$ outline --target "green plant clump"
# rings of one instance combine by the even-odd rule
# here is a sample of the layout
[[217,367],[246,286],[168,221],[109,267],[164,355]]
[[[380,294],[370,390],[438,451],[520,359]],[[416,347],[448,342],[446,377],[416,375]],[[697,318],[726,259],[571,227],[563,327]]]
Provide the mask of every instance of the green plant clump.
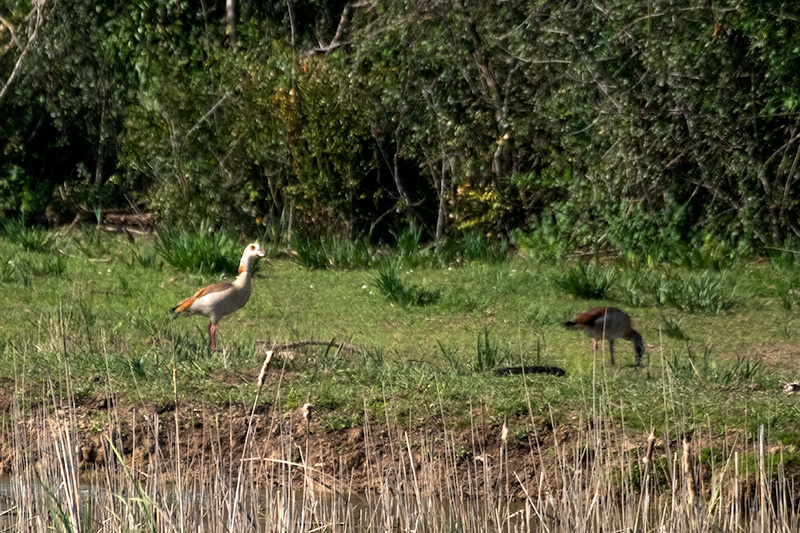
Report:
[[691,273],[685,277],[670,280],[667,291],[666,300],[672,306],[690,313],[710,313],[717,314],[730,310],[736,302],[733,296],[734,291],[726,286],[721,275],[708,271],[698,273]]
[[27,226],[23,217],[9,218],[2,223],[4,236],[11,242],[22,247],[27,251],[44,252],[49,251],[52,246],[52,235],[39,226]]
[[582,264],[575,267],[569,268],[563,275],[554,277],[554,282],[557,287],[566,292],[582,299],[601,299],[605,297],[616,282],[616,271],[612,268],[599,265],[586,265]]
[[488,329],[484,329],[483,333],[478,335],[475,363],[473,369],[476,372],[484,372],[492,369],[500,363],[502,358],[502,354],[499,345],[491,342],[489,338]]
[[441,293],[438,289],[429,289],[415,285],[403,282],[399,274],[399,266],[395,261],[379,270],[378,275],[374,278],[373,285],[390,301],[395,302],[405,307],[414,306],[425,306],[434,304],[438,301]]
[[156,235],[155,247],[158,254],[162,256],[166,262],[177,269],[201,274],[222,273],[231,273],[237,270],[242,247],[223,231],[215,231],[205,223],[200,226],[199,231],[191,232],[167,227],[159,229]]
[[348,270],[369,268],[378,262],[378,258],[374,250],[363,240],[353,241],[339,236],[315,238],[305,234],[298,233],[293,236],[291,244],[296,254],[297,262],[305,267],[315,269],[325,269]]

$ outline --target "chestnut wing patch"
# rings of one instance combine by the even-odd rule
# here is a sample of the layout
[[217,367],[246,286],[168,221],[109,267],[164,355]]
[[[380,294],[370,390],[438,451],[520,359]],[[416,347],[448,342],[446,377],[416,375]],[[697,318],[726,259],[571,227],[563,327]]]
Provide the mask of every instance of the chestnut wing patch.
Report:
[[602,320],[612,309],[607,307],[596,307],[575,315],[572,319],[564,324],[567,327],[577,327],[577,329],[582,329],[585,327],[591,327],[595,326],[598,320]]
[[591,326],[595,324],[599,320],[604,318],[611,310],[611,308],[605,307],[600,307],[596,308],[592,308],[583,313],[580,314],[575,317],[574,321],[580,324]]
[[195,301],[202,297],[212,293],[224,291],[234,287],[231,283],[223,282],[204,287],[199,290],[192,296],[184,300],[171,310],[174,312],[179,313],[188,310]]

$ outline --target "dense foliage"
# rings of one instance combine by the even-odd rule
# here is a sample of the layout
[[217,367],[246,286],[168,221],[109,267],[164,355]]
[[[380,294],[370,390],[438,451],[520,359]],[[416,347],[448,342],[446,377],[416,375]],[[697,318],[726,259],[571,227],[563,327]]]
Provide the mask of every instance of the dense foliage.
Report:
[[132,203],[153,211],[162,222],[198,222],[252,232],[258,226],[348,237],[389,237],[410,224],[436,239],[467,232],[515,237],[517,244],[558,250],[612,248],[632,254],[694,240],[712,248],[793,246],[800,235],[797,179],[800,174],[800,4],[788,0],[654,1],[649,2],[521,0],[498,2],[414,0],[239,2],[236,17],[226,16],[225,5],[184,0],[115,2],[0,0],[0,83],[12,80],[0,101],[0,210],[52,215]]

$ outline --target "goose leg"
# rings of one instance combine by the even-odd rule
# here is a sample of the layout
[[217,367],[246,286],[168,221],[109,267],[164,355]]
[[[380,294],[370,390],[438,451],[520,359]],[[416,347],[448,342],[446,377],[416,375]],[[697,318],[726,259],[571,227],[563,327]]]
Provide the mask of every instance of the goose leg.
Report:
[[208,328],[209,336],[210,348],[212,351],[216,349],[216,340],[215,336],[216,330],[216,325],[212,323],[210,323]]
[[615,365],[614,352],[614,340],[612,339],[610,340],[609,341],[610,363],[613,367]]

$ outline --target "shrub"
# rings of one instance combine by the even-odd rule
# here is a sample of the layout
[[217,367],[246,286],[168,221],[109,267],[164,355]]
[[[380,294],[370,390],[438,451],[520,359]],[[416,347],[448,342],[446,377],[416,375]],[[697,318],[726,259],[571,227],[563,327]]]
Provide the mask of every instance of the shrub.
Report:
[[581,265],[570,268],[562,275],[554,278],[554,282],[558,288],[568,293],[583,299],[600,299],[606,296],[609,291],[616,281],[616,270],[599,265]]

